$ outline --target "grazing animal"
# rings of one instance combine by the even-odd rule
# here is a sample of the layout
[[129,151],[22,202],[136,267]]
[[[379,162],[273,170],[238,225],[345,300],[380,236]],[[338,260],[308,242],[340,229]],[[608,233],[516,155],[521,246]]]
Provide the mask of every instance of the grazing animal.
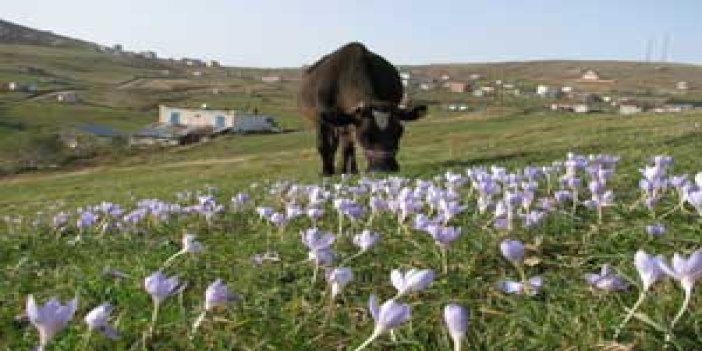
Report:
[[300,108],[305,116],[313,121],[317,130],[317,148],[322,160],[322,174],[328,176],[335,173],[334,160],[337,149],[341,147],[341,162],[337,173],[358,173],[355,155],[355,144],[359,143],[367,160],[368,171],[399,171],[399,165],[396,158],[404,128],[401,122],[416,120],[427,114],[427,107],[423,105],[408,109],[400,106],[404,94],[402,83],[396,68],[382,57],[370,51],[360,43],[350,43],[323,57],[304,71],[298,98]]

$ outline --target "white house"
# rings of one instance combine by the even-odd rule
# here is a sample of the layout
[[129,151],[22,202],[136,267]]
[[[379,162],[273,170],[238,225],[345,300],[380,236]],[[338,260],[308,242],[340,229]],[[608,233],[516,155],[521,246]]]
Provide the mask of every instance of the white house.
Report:
[[230,110],[191,109],[170,107],[162,105],[159,108],[159,122],[165,124],[190,126],[205,127],[211,127],[218,129],[233,127],[235,122],[236,111]]
[[536,88],[536,95],[543,98],[557,98],[561,96],[563,94],[560,88],[546,85],[538,85]]
[[9,82],[8,85],[8,90],[13,91],[19,90],[18,89],[19,87],[17,82]]
[[279,129],[274,118],[268,115],[248,114],[233,110],[216,110],[204,108],[200,109],[190,109],[170,107],[161,105],[159,108],[159,124],[195,128],[200,128],[211,127],[215,133],[229,128],[233,132],[273,132]]
[[281,76],[273,75],[271,76],[263,76],[261,77],[261,81],[267,83],[277,83],[282,81],[282,77]]
[[633,104],[626,103],[620,105],[620,114],[625,115],[630,115],[640,113],[644,110],[640,106]]
[[595,71],[591,69],[589,69],[582,74],[581,78],[582,80],[591,81],[595,81],[600,80],[600,78],[599,74]]
[[684,81],[680,81],[676,83],[676,89],[679,90],[687,90],[689,89],[689,85],[688,82]]
[[585,104],[576,104],[574,105],[573,106],[573,112],[578,113],[586,113],[590,112],[590,108],[589,105]]
[[68,91],[66,92],[61,92],[56,95],[56,99],[58,102],[65,103],[76,103],[80,101],[79,97],[77,93],[73,91]]

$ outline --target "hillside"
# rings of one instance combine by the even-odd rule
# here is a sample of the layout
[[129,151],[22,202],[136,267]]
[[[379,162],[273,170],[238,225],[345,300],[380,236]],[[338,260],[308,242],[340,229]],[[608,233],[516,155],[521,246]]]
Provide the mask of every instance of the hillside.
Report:
[[[275,69],[208,66],[203,61],[193,65],[184,60],[150,58],[129,52],[102,50],[100,45],[22,26],[0,20],[0,170],[14,169],[17,160],[35,157],[39,145],[52,145],[48,139],[56,133],[77,123],[103,124],[128,133],[156,120],[158,104],[167,104],[188,107],[199,106],[204,103],[213,108],[256,110],[276,116],[284,128],[303,129],[307,126],[299,117],[295,99],[300,69]],[[537,84],[571,85],[579,92],[605,92],[620,96],[656,94],[664,98],[702,100],[702,65],[605,61],[532,61],[519,62],[431,65],[399,67],[415,75],[436,80],[444,74],[456,81],[469,81],[473,75],[479,75],[478,84],[489,85],[498,80],[515,85],[525,92],[532,92]],[[447,102],[462,101],[479,110],[497,105],[524,111],[545,106],[545,101],[528,97],[498,100],[493,97],[476,99],[467,94],[450,93],[440,87],[430,91],[410,90],[412,99],[430,102],[433,116],[440,117],[449,115],[442,110]],[[584,83],[579,81],[583,72],[590,68],[601,75],[602,82]],[[64,92],[75,94],[78,99],[72,103],[57,102],[57,96]],[[10,81],[31,87],[32,90],[8,91],[4,89]],[[674,90],[675,83],[683,80],[689,82],[691,89],[683,94]],[[261,77],[269,75],[281,76],[282,80],[276,83],[263,83]]]
[[[673,90],[676,82],[686,81],[693,87],[702,87],[702,65],[663,62],[599,61],[553,60],[555,61],[539,61],[434,65],[407,67],[411,72],[427,76],[438,77],[444,74],[450,75],[452,79],[467,80],[471,74],[477,74],[492,80],[500,79],[506,82],[510,81],[551,84],[558,85],[569,85],[585,90],[632,92],[649,89],[656,90]],[[580,82],[581,75],[587,70],[593,70],[599,73],[602,82]]]
[[0,44],[10,44],[33,45],[56,47],[69,47],[98,48],[97,44],[56,34],[49,31],[44,31],[31,28],[0,19]]

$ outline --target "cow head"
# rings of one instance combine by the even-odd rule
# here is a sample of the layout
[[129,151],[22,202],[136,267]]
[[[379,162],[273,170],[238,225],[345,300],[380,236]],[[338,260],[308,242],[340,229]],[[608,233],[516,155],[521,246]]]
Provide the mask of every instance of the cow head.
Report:
[[357,142],[362,148],[368,164],[368,172],[379,171],[390,172],[399,170],[399,165],[396,159],[396,155],[398,151],[400,138],[402,137],[404,128],[401,122],[416,120],[426,115],[427,107],[423,105],[408,109],[395,106],[379,105],[361,105],[355,111],[353,116],[340,117],[334,125],[354,124],[355,128],[355,134]]

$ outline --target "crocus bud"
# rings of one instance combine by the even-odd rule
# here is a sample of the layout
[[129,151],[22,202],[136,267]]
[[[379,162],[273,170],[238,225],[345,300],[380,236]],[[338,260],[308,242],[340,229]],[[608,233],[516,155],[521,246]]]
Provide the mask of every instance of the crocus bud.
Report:
[[215,308],[224,306],[229,303],[238,299],[237,295],[232,293],[227,286],[221,279],[217,279],[209,285],[206,290],[205,297],[205,310],[210,311]]
[[445,306],[444,311],[444,318],[449,334],[454,342],[454,350],[460,350],[460,345],[463,338],[464,338],[469,326],[469,312],[466,308],[458,304],[452,303]]
[[650,235],[654,236],[658,236],[663,235],[666,231],[666,230],[665,226],[661,223],[652,223],[654,224],[647,225],[646,228],[646,232]]
[[521,263],[524,257],[524,246],[522,242],[518,240],[505,239],[501,242],[500,247],[501,252],[504,257],[509,261],[515,264]]
[[119,338],[119,332],[115,329],[108,323],[108,319],[112,310],[112,306],[108,303],[103,303],[92,310],[86,315],[84,319],[88,327],[92,331],[97,331],[101,333],[106,337],[110,339],[115,340]]
[[350,268],[342,267],[338,267],[340,268],[335,268],[328,272],[326,276],[327,280],[331,286],[331,294],[332,298],[336,297],[342,291],[345,286],[353,280],[353,273]]
[[183,252],[192,253],[197,253],[202,251],[203,247],[201,243],[196,240],[196,236],[193,234],[185,234],[182,239],[182,250]]

